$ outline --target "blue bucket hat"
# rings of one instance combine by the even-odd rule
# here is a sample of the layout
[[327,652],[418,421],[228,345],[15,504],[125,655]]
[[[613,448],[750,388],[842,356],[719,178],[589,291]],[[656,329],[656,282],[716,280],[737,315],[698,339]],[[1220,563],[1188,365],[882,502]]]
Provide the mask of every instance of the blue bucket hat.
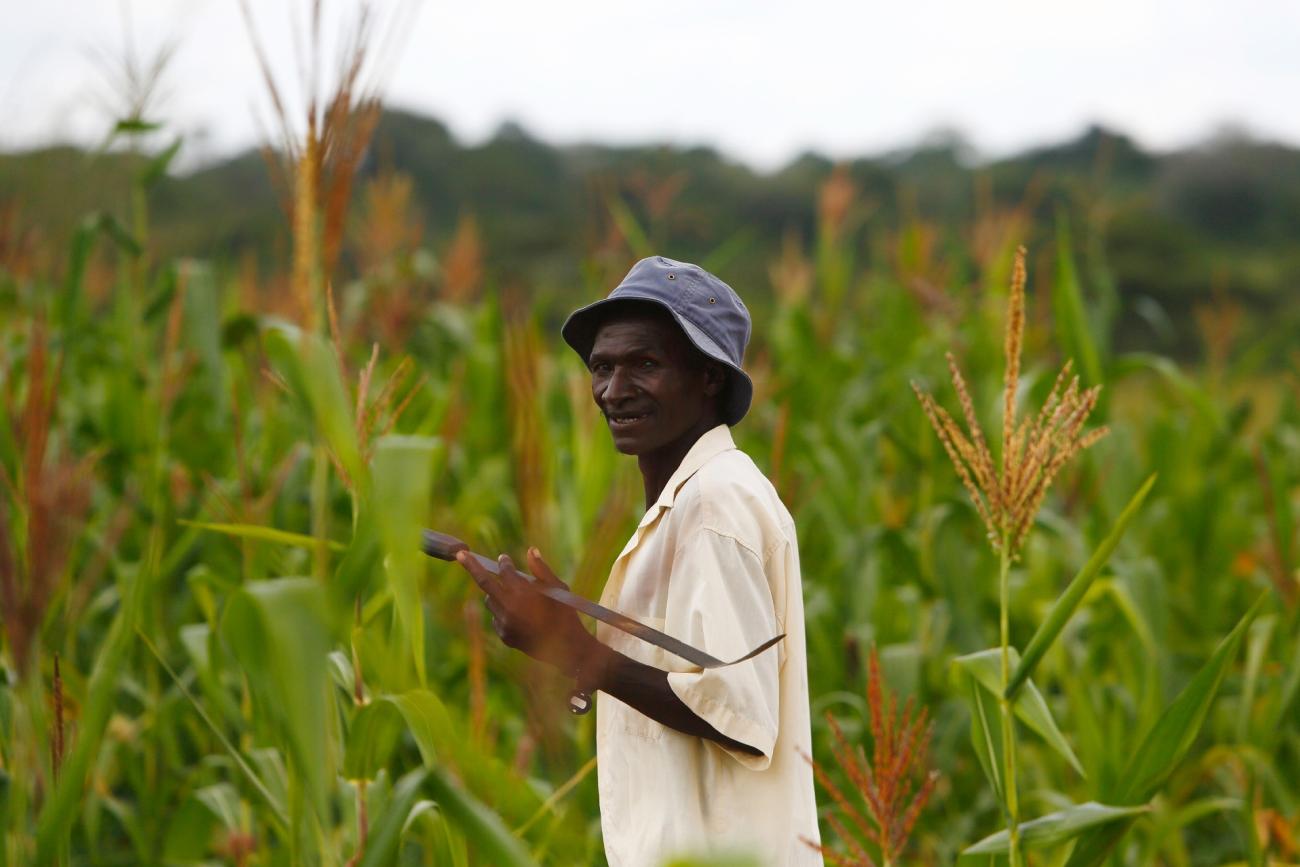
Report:
[[696,265],[657,256],[643,259],[635,264],[620,284],[605,298],[574,311],[562,326],[562,337],[586,362],[592,350],[597,330],[609,305],[627,301],[649,302],[667,309],[691,343],[705,355],[723,364],[729,371],[729,382],[723,397],[722,413],[725,424],[734,425],[746,414],[752,400],[753,383],[741,366],[751,332],[751,320],[747,308],[732,288],[715,276]]

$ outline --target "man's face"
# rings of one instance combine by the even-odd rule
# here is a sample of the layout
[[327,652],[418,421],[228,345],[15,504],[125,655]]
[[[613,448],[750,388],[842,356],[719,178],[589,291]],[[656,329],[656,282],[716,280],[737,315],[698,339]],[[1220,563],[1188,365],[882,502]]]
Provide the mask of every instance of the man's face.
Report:
[[699,435],[701,426],[715,423],[715,398],[721,387],[722,374],[705,366],[678,326],[669,319],[636,312],[605,322],[597,332],[588,363],[591,374],[593,398],[605,416],[617,450],[628,455],[648,455],[679,443],[687,434]]

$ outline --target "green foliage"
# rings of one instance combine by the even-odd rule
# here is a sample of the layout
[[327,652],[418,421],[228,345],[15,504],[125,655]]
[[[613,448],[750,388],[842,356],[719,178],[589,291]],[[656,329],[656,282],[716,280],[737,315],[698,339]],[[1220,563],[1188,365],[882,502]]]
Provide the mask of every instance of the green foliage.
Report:
[[420,538],[420,531],[428,522],[424,519],[431,489],[434,442],[426,438],[406,437],[385,437],[378,442],[373,465],[373,506],[385,557],[385,569],[393,595],[397,620],[409,642],[418,681],[422,686],[426,681],[425,664],[424,616],[419,593],[419,582],[426,562],[417,545],[410,542]]
[[[1021,839],[1026,849],[1044,848],[1071,841],[1088,830],[1124,819],[1131,819],[1147,810],[1145,806],[1129,807],[1112,807],[1088,801],[1020,824]],[[963,855],[981,855],[1006,854],[1009,846],[1009,834],[1005,830],[993,834],[964,850]]]
[[[979,418],[996,416],[1003,296],[1015,242],[1034,238],[1021,401],[1038,404],[1065,354],[1105,386],[1108,437],[1062,474],[1011,572],[1010,637],[1026,650],[1009,684],[1020,731],[1017,752],[1025,847],[1050,846],[1035,862],[1209,865],[1289,856],[1256,832],[1264,820],[1295,823],[1300,800],[1300,634],[1296,604],[1300,410],[1270,360],[1293,332],[1284,316],[1203,368],[1176,361],[1134,324],[1134,294],[1201,290],[1216,250],[1194,250],[1200,229],[1181,227],[1154,268],[1136,203],[1123,197],[1109,225],[1069,186],[1093,168],[1098,141],[1038,153],[1032,164],[1054,173],[1045,213],[1015,210],[1031,171],[1015,161],[989,168],[993,210],[977,215],[956,186],[969,172],[942,149],[886,166],[856,162],[844,174],[856,191],[838,223],[818,220],[812,192],[832,168],[814,157],[760,179],[708,152],[557,153],[517,135],[467,149],[395,114],[393,158],[432,202],[431,240],[388,252],[353,245],[336,280],[340,342],[286,323],[276,281],[234,267],[273,199],[245,162],[179,179],[165,173],[174,152],[101,158],[125,166],[123,202],[153,197],[157,229],[130,205],[38,201],[67,215],[67,244],[35,257],[0,249],[0,521],[16,569],[27,569],[33,553],[22,468],[33,320],[43,315],[61,368],[46,461],[87,456],[88,500],[57,551],[30,671],[16,671],[8,628],[0,639],[0,864],[236,862],[241,845],[255,864],[546,864],[601,864],[592,721],[564,711],[564,683],[496,643],[468,578],[417,553],[419,527],[442,527],[493,553],[538,545],[564,578],[592,597],[640,514],[635,465],[615,452],[590,403],[583,366],[552,333],[571,302],[602,296],[639,251],[657,250],[709,262],[756,303],[751,360],[761,394],[735,436],[776,484],[800,531],[816,755],[829,755],[822,711],[832,710],[851,739],[865,732],[864,660],[872,643],[899,694],[929,706],[940,788],[907,850],[916,863],[949,863],[1001,821],[1006,799],[997,623],[999,596],[982,528],[911,396],[908,381],[941,381],[946,349],[960,348]],[[453,259],[441,232],[464,201],[481,207],[490,262],[476,290],[441,297]],[[171,260],[170,252],[209,253],[175,215],[202,208],[234,246],[210,263]],[[1153,160],[1115,141],[1114,183],[1135,190],[1154,176]],[[652,210],[636,185],[663,183],[682,164],[689,172],[673,208]],[[56,770],[53,656],[60,658],[64,745]],[[598,171],[612,180],[586,208],[574,180]],[[611,232],[597,250],[572,228],[584,219]],[[406,377],[385,393],[406,352]],[[78,154],[62,174],[84,179]],[[1001,852],[997,834],[975,848]],[[475,172],[455,173],[470,150]]]
[[1070,617],[1075,611],[1122,537],[1125,530],[1154,484],[1155,476],[1148,478],[1119,516],[1114,526],[1083,567],[1053,604],[1028,645],[1024,656],[1016,666],[1006,689],[1006,697],[1013,697],[1022,686],[1027,683],[1039,661],[1064,628]]
[[[1022,690],[1018,691],[1013,703],[1013,710],[1016,716],[1041,737],[1077,771],[1083,775],[1083,768],[1052,716],[1045,699],[1031,680],[1027,680]],[[952,662],[961,675],[957,678],[963,686],[970,687],[964,682],[968,679],[995,699],[1002,692],[999,669],[1001,649],[993,648],[983,651],[958,657]],[[1010,648],[1010,658],[1013,666],[1020,664],[1020,655],[1014,648]],[[981,705],[987,700],[987,696],[981,700]]]
[[[1121,779],[1109,793],[1117,804],[1139,804],[1151,798],[1178,765],[1197,737],[1228,666],[1236,656],[1247,629],[1266,600],[1262,596],[1223,640],[1213,655],[1144,736],[1135,750]],[[1123,821],[1092,831],[1077,842],[1066,867],[1083,867],[1100,864],[1119,841],[1130,822]]]

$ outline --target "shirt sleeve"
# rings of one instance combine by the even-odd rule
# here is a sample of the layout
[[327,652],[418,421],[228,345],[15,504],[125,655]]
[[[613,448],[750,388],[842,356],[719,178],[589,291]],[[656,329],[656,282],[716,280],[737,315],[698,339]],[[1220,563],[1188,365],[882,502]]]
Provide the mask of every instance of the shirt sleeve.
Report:
[[[665,618],[666,632],[723,660],[735,659],[781,632],[762,558],[735,538],[701,527],[680,545],[674,557]],[[779,647],[774,647],[747,661],[727,667],[670,672],[667,677],[670,688],[694,712],[727,737],[762,751],[761,757],[715,745],[747,767],[759,771],[769,766],[778,733],[779,707]]]

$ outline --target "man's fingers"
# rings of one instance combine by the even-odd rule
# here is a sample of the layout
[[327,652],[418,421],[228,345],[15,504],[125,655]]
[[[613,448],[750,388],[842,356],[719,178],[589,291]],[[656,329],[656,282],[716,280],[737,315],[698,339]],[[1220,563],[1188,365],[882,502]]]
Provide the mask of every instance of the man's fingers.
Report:
[[527,580],[520,575],[509,556],[502,553],[498,558],[499,579],[501,584],[510,592],[516,591],[528,584]]
[[530,547],[527,554],[530,572],[544,585],[567,589],[567,586],[544,561],[539,550],[535,547]]
[[495,598],[500,591],[500,582],[468,551],[462,550],[456,554],[456,560],[469,574],[482,591],[491,598]]

